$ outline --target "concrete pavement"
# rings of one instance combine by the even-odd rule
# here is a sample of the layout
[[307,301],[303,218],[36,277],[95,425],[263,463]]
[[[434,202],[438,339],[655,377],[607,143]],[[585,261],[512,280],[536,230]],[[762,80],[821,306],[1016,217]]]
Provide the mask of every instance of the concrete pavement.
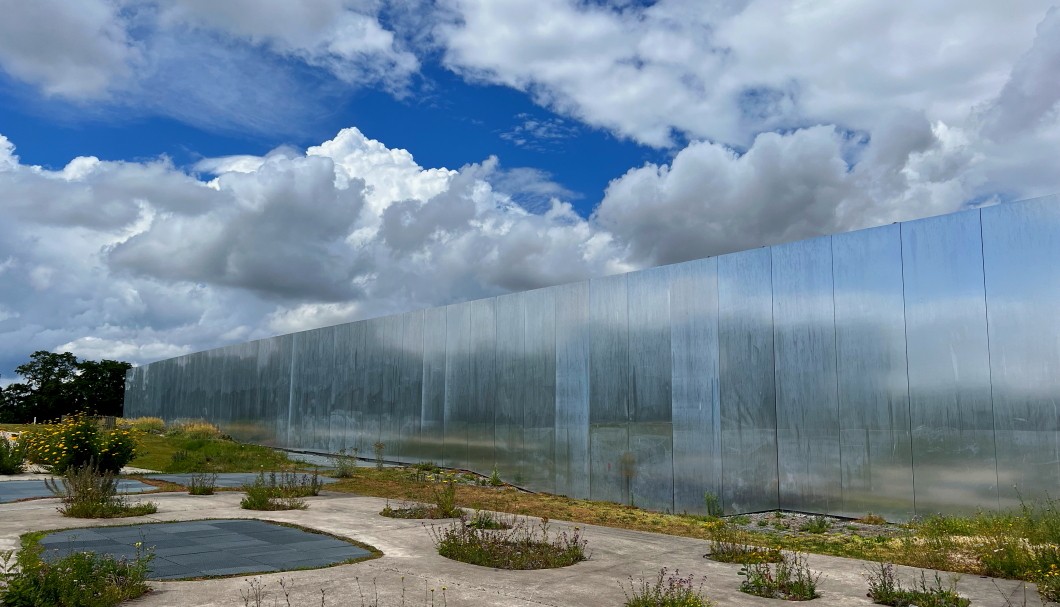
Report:
[[[447,607],[620,606],[625,600],[622,587],[629,578],[654,578],[662,566],[704,580],[704,591],[719,607],[783,605],[780,601],[749,596],[739,592],[739,566],[713,562],[702,557],[709,547],[706,541],[587,525],[580,526],[592,556],[591,560],[561,569],[532,571],[502,571],[452,561],[438,555],[422,521],[390,519],[378,515],[386,500],[326,492],[309,500],[307,511],[253,512],[239,509],[240,493],[227,492],[209,496],[190,496],[186,494],[156,494],[149,497],[158,504],[159,512],[148,517],[107,521],[89,521],[63,518],[55,510],[56,500],[50,499],[0,505],[0,550],[17,546],[19,535],[28,531],[158,521],[247,518],[289,522],[362,541],[383,551],[383,558],[325,569],[278,573],[255,576],[270,594],[267,606],[277,597],[283,605],[280,578],[291,590],[292,605],[320,605],[323,589],[327,606],[360,605],[360,591],[368,598],[378,591],[380,605],[401,605],[403,584],[406,605],[425,605],[430,605],[430,589],[434,589],[434,605],[442,605],[443,588]],[[240,591],[248,588],[247,577],[195,581],[150,583],[156,591],[134,602],[139,607],[241,605]],[[810,567],[823,573],[819,586],[822,597],[811,603],[819,607],[870,606],[862,561],[809,554]],[[960,592],[972,599],[973,607],[1023,606],[1023,583],[964,575],[957,584]],[[1042,605],[1032,586],[1027,586],[1027,605]],[[914,570],[899,567],[902,578],[911,582]],[[553,522],[555,532],[573,525]]]

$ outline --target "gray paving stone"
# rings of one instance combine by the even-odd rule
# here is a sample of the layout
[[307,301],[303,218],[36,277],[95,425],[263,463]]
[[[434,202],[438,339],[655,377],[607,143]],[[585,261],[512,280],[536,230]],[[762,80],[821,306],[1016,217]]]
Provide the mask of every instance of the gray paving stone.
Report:
[[261,521],[230,519],[210,522],[170,523],[153,523],[56,532],[41,538],[49,560],[77,551],[89,551],[132,560],[138,553],[135,543],[143,541],[145,547],[151,547],[154,558],[149,565],[149,579],[174,579],[267,572],[319,567],[370,555],[367,551],[346,542],[323,535]]
[[[7,503],[25,499],[54,497],[53,493],[45,486],[44,480],[31,479],[33,480],[5,481],[0,483],[0,503]],[[153,490],[153,487],[134,479],[121,479],[118,484],[118,491],[124,493],[138,493]]]

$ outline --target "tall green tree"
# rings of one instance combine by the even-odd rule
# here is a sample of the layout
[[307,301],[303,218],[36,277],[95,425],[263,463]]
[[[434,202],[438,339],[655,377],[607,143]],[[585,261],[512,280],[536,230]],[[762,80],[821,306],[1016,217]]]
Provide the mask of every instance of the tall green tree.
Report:
[[0,419],[6,422],[25,423],[33,420],[44,421],[56,420],[64,415],[80,412],[96,415],[122,415],[125,373],[132,365],[126,362],[110,360],[79,360],[73,354],[36,351],[30,357],[30,361],[16,368],[16,372],[23,377],[24,382],[9,385],[0,396]]

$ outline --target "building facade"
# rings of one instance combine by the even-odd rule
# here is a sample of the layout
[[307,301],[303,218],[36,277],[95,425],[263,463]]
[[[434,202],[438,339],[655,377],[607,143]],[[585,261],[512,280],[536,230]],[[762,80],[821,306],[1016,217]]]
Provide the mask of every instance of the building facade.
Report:
[[628,503],[661,511],[703,512],[705,493],[717,497],[727,513],[782,509],[851,516],[878,513],[892,519],[1004,507],[1060,489],[1060,197],[1049,197],[768,247],[619,275],[301,332],[177,357],[132,369],[127,376],[125,415],[207,419],[242,441],[324,453],[356,450],[365,457],[381,442],[388,461],[423,461],[490,474],[536,491]]

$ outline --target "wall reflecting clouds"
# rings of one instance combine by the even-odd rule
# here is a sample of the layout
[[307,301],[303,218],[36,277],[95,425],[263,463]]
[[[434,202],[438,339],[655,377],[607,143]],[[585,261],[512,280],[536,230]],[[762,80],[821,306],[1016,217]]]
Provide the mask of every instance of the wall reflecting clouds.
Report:
[[731,513],[781,508],[853,516],[874,512],[896,519],[939,512],[956,513],[1014,505],[1060,488],[1060,200],[1050,197],[753,250],[577,283],[307,331],[178,357],[129,370],[126,386],[126,415],[209,419],[240,440],[319,452],[353,451],[371,457],[374,443],[383,442],[386,459],[408,462],[430,460],[487,474],[496,469],[505,480],[536,490],[679,512],[702,512],[709,492]]

